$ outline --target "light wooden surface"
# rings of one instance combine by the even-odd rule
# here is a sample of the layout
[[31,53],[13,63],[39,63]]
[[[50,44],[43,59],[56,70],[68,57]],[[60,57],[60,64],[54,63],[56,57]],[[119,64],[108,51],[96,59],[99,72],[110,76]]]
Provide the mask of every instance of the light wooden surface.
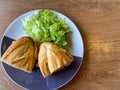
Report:
[[[39,9],[43,8],[55,10],[60,12],[64,14],[73,20],[78,27],[82,35],[85,49],[84,58],[82,65],[79,71],[75,77],[66,85],[59,89],[60,90],[120,90],[120,0],[0,0],[0,39],[2,39],[2,36],[8,26],[15,18],[24,13],[31,10]],[[23,90],[8,79],[0,64],[0,90]]]

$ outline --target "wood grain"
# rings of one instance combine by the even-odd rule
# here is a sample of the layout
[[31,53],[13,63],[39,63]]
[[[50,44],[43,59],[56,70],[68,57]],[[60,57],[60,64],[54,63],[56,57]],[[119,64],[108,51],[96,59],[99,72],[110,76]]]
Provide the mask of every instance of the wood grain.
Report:
[[[40,9],[42,8],[55,10],[60,12],[64,14],[73,20],[78,27],[82,35],[84,43],[85,50],[83,62],[81,67],[79,71],[75,77],[66,85],[59,89],[60,90],[120,90],[120,0],[0,0],[0,38],[1,40],[3,34],[8,26],[15,18],[24,13],[31,10]],[[3,90],[23,90],[10,81],[4,72],[1,65],[0,66],[0,89]]]

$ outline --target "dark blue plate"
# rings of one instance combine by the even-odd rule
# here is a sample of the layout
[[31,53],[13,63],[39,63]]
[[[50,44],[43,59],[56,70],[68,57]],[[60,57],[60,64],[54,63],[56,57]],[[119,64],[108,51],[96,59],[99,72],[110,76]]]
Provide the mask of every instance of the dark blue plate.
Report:
[[[69,46],[68,51],[74,56],[75,60],[75,61],[71,63],[72,64],[59,71],[46,78],[43,78],[43,77],[39,69],[40,68],[35,67],[32,73],[27,73],[23,71],[10,66],[2,62],[3,67],[6,73],[11,80],[17,85],[25,89],[36,90],[44,90],[57,89],[61,87],[70,81],[75,75],[79,69],[82,62],[84,47],[83,49],[83,44],[81,36],[78,29],[77,28],[73,22],[68,18],[62,14],[58,12],[54,11],[53,11],[58,17],[63,18],[64,18],[72,31],[69,42]],[[36,10],[24,14],[19,17],[12,22],[7,29],[2,39],[1,44],[1,57],[3,54],[12,42],[13,41],[25,35],[22,31],[22,24],[21,19],[22,19],[28,15],[29,15],[38,11]]]

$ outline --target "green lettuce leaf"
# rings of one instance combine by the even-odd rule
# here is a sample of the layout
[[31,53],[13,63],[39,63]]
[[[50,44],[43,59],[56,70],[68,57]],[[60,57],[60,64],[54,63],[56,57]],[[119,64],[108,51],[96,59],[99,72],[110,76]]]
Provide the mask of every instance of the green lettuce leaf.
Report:
[[39,45],[43,42],[49,41],[57,45],[62,48],[64,48],[67,44],[66,37],[68,32],[70,32],[70,30],[65,20],[61,18],[59,18],[50,10],[39,10],[38,12],[33,14],[26,17],[22,20],[23,25],[22,30],[28,35]]

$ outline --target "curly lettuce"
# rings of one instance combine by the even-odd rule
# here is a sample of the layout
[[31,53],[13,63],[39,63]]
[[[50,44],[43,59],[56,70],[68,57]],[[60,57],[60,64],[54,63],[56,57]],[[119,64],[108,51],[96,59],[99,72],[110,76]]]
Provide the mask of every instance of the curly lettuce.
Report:
[[26,17],[22,20],[23,25],[22,30],[28,35],[39,45],[44,42],[49,41],[59,46],[59,47],[64,48],[67,44],[66,37],[68,32],[70,32],[70,30],[65,20],[61,18],[59,18],[50,10],[46,10],[42,9],[44,10],[38,10],[37,13],[35,13]]

